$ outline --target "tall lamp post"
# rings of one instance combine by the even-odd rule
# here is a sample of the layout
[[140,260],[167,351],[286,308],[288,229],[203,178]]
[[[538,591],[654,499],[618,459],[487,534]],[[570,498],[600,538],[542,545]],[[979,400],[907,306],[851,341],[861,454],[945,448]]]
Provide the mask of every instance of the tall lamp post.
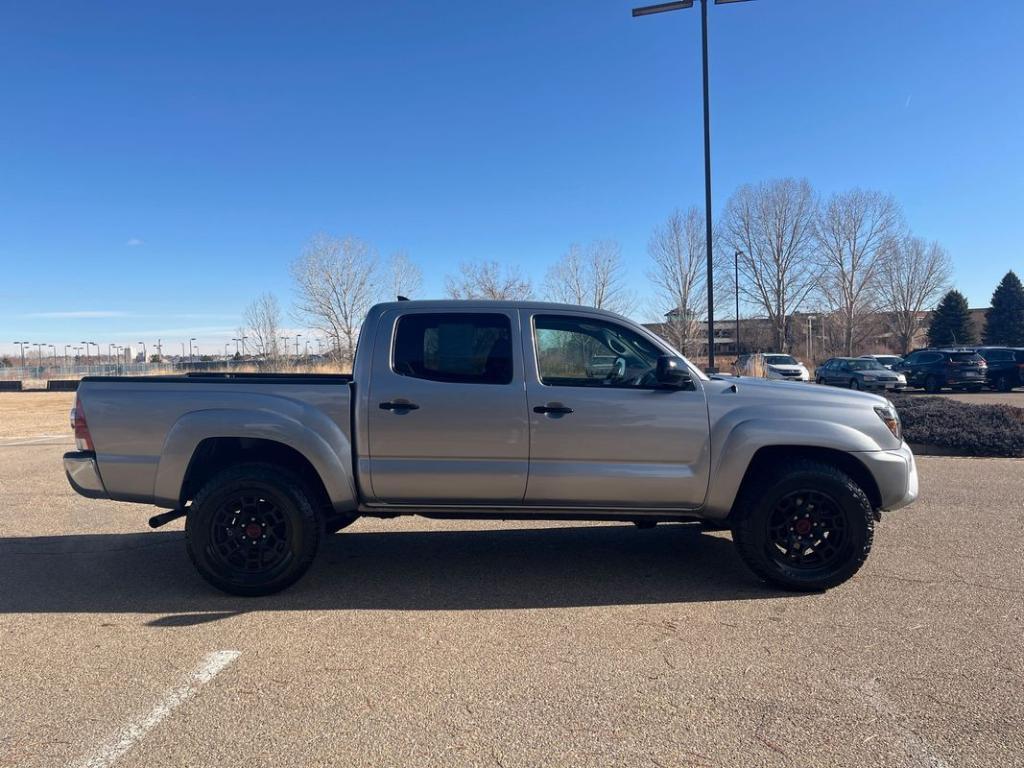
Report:
[[740,354],[740,325],[739,302],[738,262],[740,255],[744,252],[737,250],[734,254],[734,273],[735,295],[735,343],[737,356]]
[[197,340],[193,336],[189,341],[189,352],[190,364],[194,364],[195,360],[193,350],[193,342]]
[[[708,373],[716,373],[714,341],[713,235],[711,173],[710,122],[708,61],[707,0],[699,0],[701,5],[703,90],[704,153],[705,167],[705,199],[706,239],[708,314],[707,332],[708,336]],[[691,8],[696,0],[677,0],[673,2],[668,2],[632,9],[632,16],[637,17]],[[723,4],[749,1],[747,0],[714,0],[714,4]]]
[[15,341],[14,344],[19,346],[20,350],[21,362],[21,366],[24,370],[26,364],[25,357],[25,346],[29,345],[31,342],[23,341]]

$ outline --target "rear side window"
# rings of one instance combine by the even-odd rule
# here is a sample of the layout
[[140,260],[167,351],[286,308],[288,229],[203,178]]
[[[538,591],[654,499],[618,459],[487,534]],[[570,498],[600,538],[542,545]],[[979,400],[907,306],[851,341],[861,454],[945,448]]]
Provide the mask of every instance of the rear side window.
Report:
[[513,377],[511,322],[506,315],[489,313],[426,313],[405,315],[399,319],[395,339],[392,367],[396,374],[440,382],[457,383],[509,384]]
[[993,362],[998,362],[1007,361],[1013,359],[1013,353],[1008,350],[985,350],[982,356],[988,361]]
[[913,361],[916,364],[930,364],[938,362],[943,359],[943,355],[940,353],[923,353],[918,358]]

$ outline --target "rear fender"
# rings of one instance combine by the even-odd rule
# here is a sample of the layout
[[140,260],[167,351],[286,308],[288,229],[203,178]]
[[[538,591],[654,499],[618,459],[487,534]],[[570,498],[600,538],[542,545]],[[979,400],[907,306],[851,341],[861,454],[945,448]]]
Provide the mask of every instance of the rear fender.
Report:
[[303,409],[303,422],[276,412],[261,410],[213,409],[191,412],[178,419],[168,432],[161,454],[154,487],[154,504],[172,509],[178,505],[185,476],[197,447],[202,441],[212,438],[253,438],[278,442],[293,449],[305,457],[317,472],[336,511],[343,512],[356,509],[357,496],[350,466],[352,453],[350,441],[337,425],[317,409]]

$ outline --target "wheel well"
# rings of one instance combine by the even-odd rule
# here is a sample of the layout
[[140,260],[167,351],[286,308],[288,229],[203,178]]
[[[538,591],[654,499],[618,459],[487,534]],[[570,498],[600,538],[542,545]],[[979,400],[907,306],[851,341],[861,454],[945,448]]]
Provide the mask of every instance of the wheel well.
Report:
[[322,504],[329,506],[330,499],[319,473],[302,453],[282,443],[265,439],[238,437],[219,437],[205,439],[198,444],[191,458],[181,487],[179,503],[183,506],[187,501],[192,499],[207,481],[223,470],[243,462],[265,462],[286,468],[299,475]]
[[878,509],[882,503],[880,490],[870,471],[855,457],[849,453],[833,449],[809,446],[763,446],[753,455],[735,499],[740,499],[745,486],[761,473],[774,467],[784,466],[788,462],[797,459],[808,459],[829,464],[845,472],[860,486],[867,496],[873,508]]

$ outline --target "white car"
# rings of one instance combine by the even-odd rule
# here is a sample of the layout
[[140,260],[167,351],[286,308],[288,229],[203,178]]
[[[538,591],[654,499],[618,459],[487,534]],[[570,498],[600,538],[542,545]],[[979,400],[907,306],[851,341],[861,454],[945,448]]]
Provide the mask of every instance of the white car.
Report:
[[734,373],[740,376],[751,376],[770,379],[809,382],[810,378],[810,373],[804,364],[790,355],[782,353],[755,353],[757,354],[741,355],[733,365]]

